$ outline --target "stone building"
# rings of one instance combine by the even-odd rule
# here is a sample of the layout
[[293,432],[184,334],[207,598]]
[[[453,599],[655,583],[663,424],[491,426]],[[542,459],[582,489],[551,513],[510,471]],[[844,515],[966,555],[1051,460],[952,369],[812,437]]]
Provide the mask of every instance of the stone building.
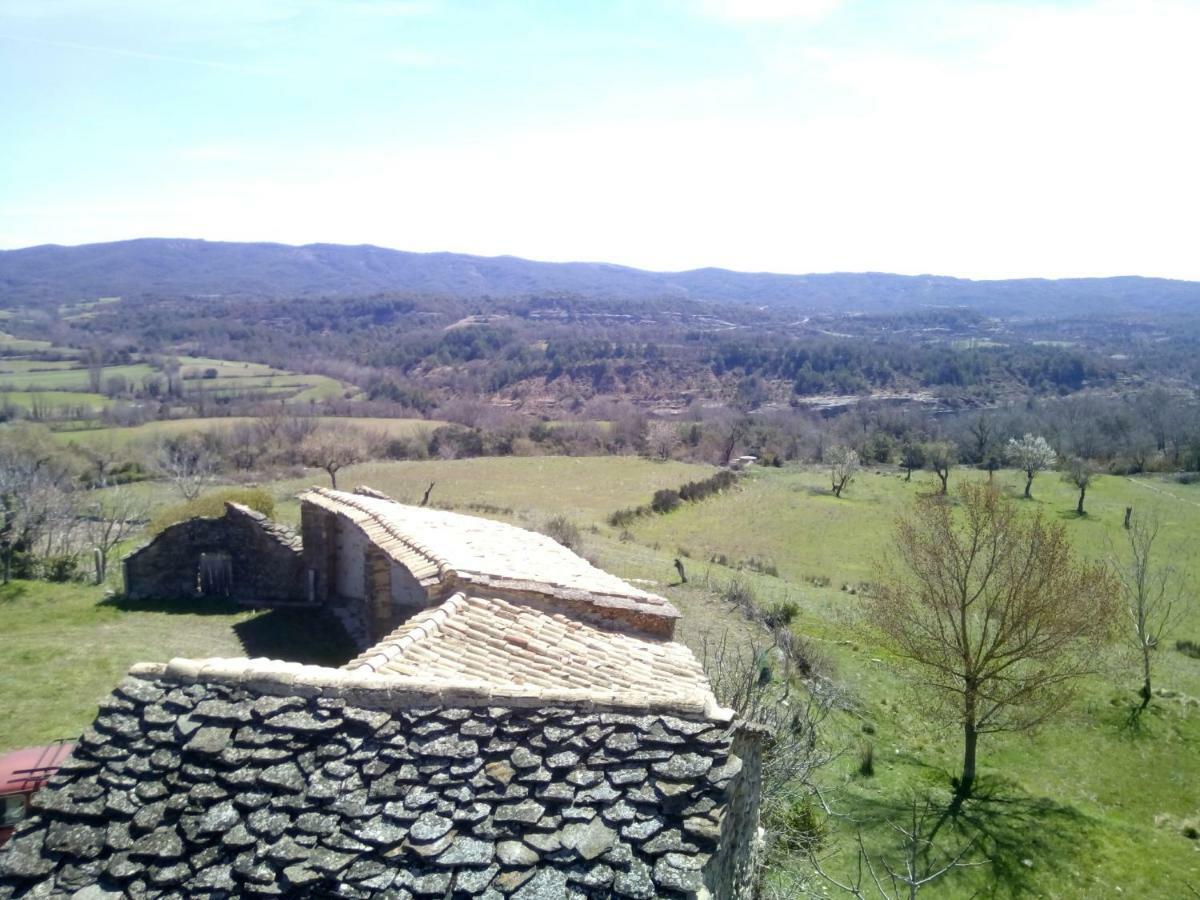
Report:
[[299,535],[248,507],[230,501],[222,518],[197,517],[169,526],[145,546],[128,555],[123,562],[125,594],[133,599],[162,598],[223,597],[254,605],[273,605],[293,603],[304,598],[303,566]]
[[184,660],[136,666],[106,701],[71,757],[0,856],[0,899],[49,896],[222,897],[246,896],[443,898],[748,897],[752,895],[760,784],[758,732],[719,706],[695,656],[671,637],[678,614],[666,600],[626,584],[537,535],[469,517],[403,506],[381,497],[317,490],[303,494],[303,581],[313,603],[336,602],[370,632],[391,629],[338,670],[269,660]]

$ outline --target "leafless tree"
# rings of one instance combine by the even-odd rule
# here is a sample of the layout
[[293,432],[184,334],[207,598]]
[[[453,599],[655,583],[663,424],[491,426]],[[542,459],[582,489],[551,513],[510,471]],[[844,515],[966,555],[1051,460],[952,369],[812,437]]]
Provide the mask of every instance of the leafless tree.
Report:
[[1024,471],[1027,477],[1024,493],[1026,499],[1031,499],[1031,489],[1034,478],[1038,472],[1053,467],[1057,459],[1057,454],[1044,437],[1026,433],[1022,439],[1009,438],[1007,449],[1008,458],[1015,466]]
[[906,823],[887,822],[900,837],[898,858],[868,851],[860,830],[856,836],[856,863],[852,875],[839,877],[829,873],[822,858],[814,850],[809,856],[813,869],[824,883],[860,900],[877,897],[881,900],[916,900],[921,890],[957,869],[983,865],[969,858],[974,845],[968,839],[944,851],[933,840],[938,828],[933,822],[943,814],[927,803],[922,803],[914,798],[909,819]]
[[147,517],[147,507],[144,501],[127,488],[117,488],[95,493],[96,497],[85,509],[88,539],[98,552],[99,569],[96,574],[98,583],[102,583],[107,576],[108,563],[113,549],[137,530]]
[[959,508],[938,498],[921,501],[897,526],[894,552],[877,566],[877,587],[865,600],[868,618],[900,656],[915,664],[921,695],[932,715],[963,728],[963,762],[955,797],[958,806],[971,795],[975,780],[978,737],[985,733],[1033,728],[1069,702],[1074,681],[1098,667],[1099,651],[1114,626],[1117,582],[1107,565],[1077,560],[1062,525],[1021,515],[990,486],[966,484],[959,491]]
[[829,449],[825,454],[826,462],[830,466],[832,491],[835,497],[840,498],[845,487],[850,483],[860,467],[860,459],[858,454],[855,450],[842,446],[837,446]]
[[1123,598],[1132,626],[1132,638],[1141,658],[1143,682],[1140,694],[1142,700],[1140,711],[1148,706],[1152,697],[1152,664],[1153,654],[1166,632],[1178,622],[1184,609],[1185,581],[1173,567],[1156,563],[1155,547],[1160,531],[1160,522],[1155,515],[1140,515],[1131,520],[1126,534],[1127,550],[1119,558],[1114,547],[1114,567],[1120,580]]
[[154,467],[170,481],[187,501],[194,500],[209,482],[216,469],[216,460],[200,435],[189,435],[181,438],[164,440],[157,447],[154,454]]
[[355,430],[335,431],[331,428],[321,428],[306,437],[300,448],[301,459],[305,464],[325,469],[331,480],[331,487],[337,488],[337,472],[342,468],[361,462],[367,458],[367,448],[363,437]]

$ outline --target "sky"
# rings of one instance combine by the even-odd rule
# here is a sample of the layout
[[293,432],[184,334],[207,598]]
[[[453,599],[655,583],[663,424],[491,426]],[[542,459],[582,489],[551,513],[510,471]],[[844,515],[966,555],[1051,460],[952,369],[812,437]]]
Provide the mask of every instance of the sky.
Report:
[[157,236],[246,241],[366,243],[401,249],[612,262],[664,271],[710,266],[773,272],[880,271],[979,278],[1135,274],[1200,280],[1199,0],[1062,0],[1058,2],[936,0],[0,0],[0,249]]

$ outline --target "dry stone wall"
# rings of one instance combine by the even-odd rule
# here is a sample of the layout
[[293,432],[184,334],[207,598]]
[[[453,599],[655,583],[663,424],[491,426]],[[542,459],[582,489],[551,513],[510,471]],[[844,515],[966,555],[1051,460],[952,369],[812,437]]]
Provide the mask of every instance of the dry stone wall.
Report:
[[282,695],[219,681],[180,681],[164,674],[124,679],[57,777],[36,799],[36,810],[0,854],[0,900],[90,892],[85,896],[208,897],[268,896],[536,898],[747,897],[744,873],[757,819],[757,744],[730,722],[641,710],[605,711],[590,705],[406,705],[390,694],[380,707],[317,691],[308,696]]
[[217,518],[194,518],[168,527],[148,544],[124,559],[125,588],[127,596],[135,599],[156,598],[162,599],[193,598],[199,595],[198,574],[202,554],[227,554],[230,566],[229,597],[240,602],[255,604],[302,602],[305,598],[300,538],[287,528],[244,506],[229,503],[224,516]]

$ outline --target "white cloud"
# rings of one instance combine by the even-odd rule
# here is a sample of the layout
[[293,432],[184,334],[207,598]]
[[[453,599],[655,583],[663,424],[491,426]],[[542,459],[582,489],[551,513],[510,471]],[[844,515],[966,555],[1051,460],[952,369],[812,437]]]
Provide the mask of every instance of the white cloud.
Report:
[[698,8],[702,14],[719,19],[745,22],[787,20],[797,20],[815,21],[829,16],[842,5],[842,0],[698,0]]

